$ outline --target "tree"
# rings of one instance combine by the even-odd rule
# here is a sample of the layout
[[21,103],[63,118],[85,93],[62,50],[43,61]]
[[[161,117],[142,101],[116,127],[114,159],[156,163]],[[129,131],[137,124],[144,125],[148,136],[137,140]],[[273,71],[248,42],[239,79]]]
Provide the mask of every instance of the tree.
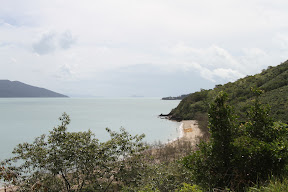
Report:
[[237,123],[232,111],[230,107],[225,104],[227,97],[226,93],[220,92],[214,101],[210,106],[209,115],[209,126],[211,134],[211,140],[206,143],[202,143],[198,146],[199,150],[184,158],[182,162],[185,167],[192,171],[195,182],[204,188],[210,190],[213,188],[219,188],[224,189],[227,187],[233,190],[243,191],[248,186],[254,183],[267,180],[272,175],[278,177],[282,175],[287,171],[286,167],[288,164],[288,125],[280,122],[273,122],[269,115],[269,108],[261,104],[259,100],[262,91],[258,90],[252,90],[256,97],[247,114],[247,121],[240,124]]
[[[220,92],[216,98],[215,97],[214,103],[211,103],[208,115],[209,117],[209,128],[211,133],[211,137],[212,151],[215,163],[219,163],[218,167],[220,172],[227,172],[231,166],[230,162],[233,155],[233,147],[231,144],[233,140],[236,135],[236,130],[235,121],[236,117],[233,114],[232,108],[224,103],[228,100],[228,96],[225,92]],[[225,181],[220,181],[223,182]]]
[[[60,118],[61,124],[53,129],[48,136],[42,135],[36,138],[33,143],[27,143],[19,144],[12,153],[16,156],[5,161],[10,164],[15,161],[19,163],[12,167],[18,175],[15,184],[24,190],[29,190],[33,189],[47,191],[78,191],[100,190],[104,191],[111,187],[113,182],[118,186],[122,183],[131,182],[130,176],[136,181],[141,171],[141,152],[147,148],[142,141],[144,135],[137,136],[132,136],[121,127],[120,133],[114,132],[107,128],[107,130],[111,137],[111,139],[105,142],[99,142],[91,131],[83,132],[68,132],[67,127],[70,122],[70,118],[65,112]],[[126,164],[127,160],[132,163]]]
[[233,142],[235,149],[235,155],[234,159],[236,167],[234,171],[236,183],[240,183],[240,181],[245,184],[250,183],[254,183],[257,181],[264,181],[272,175],[277,176],[281,176],[286,171],[285,167],[288,162],[288,127],[286,124],[279,122],[273,122],[273,121],[269,114],[269,107],[261,104],[259,98],[263,91],[256,89],[252,89],[253,94],[255,95],[255,99],[247,114],[247,122],[240,127],[242,133]]
[[192,174],[194,177],[195,181],[201,185],[205,188],[222,187],[229,185],[232,169],[233,149],[232,142],[236,134],[235,123],[235,117],[232,108],[225,103],[228,97],[226,93],[220,92],[216,98],[215,98],[214,102],[210,104],[209,117],[209,129],[211,134],[211,138],[209,142],[205,143],[204,142],[200,143],[198,151],[194,152],[183,160],[184,166],[192,170]]

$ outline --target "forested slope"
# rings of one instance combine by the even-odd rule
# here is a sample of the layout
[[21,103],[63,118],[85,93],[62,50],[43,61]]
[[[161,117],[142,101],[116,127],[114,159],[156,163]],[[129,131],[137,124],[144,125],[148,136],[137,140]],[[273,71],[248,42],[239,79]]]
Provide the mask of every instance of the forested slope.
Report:
[[251,101],[253,96],[250,91],[251,87],[255,88],[259,88],[265,92],[262,94],[260,99],[263,104],[268,104],[271,108],[271,115],[275,120],[279,120],[288,123],[288,111],[287,113],[288,105],[288,61],[287,61],[275,67],[268,67],[268,69],[263,69],[262,72],[253,76],[247,76],[236,81],[232,83],[230,82],[226,84],[222,85],[216,85],[214,89],[208,90],[202,90],[198,92],[193,93],[187,97],[182,100],[178,106],[169,113],[171,119],[180,121],[181,120],[194,119],[198,120],[204,117],[208,113],[209,104],[216,96],[220,91],[225,91],[229,95],[228,104],[233,106],[236,112],[239,116],[239,120],[244,120],[246,112],[247,106]]

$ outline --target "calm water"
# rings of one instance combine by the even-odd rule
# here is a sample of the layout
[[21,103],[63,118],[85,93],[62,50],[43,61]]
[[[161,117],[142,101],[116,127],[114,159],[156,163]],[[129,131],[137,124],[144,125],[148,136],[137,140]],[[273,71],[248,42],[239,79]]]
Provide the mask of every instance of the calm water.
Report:
[[155,141],[160,141],[165,142],[173,139],[178,136],[178,131],[179,123],[158,118],[157,116],[162,113],[169,113],[171,109],[176,107],[180,101],[164,101],[159,98],[108,98],[110,99],[98,98],[87,99],[81,98],[41,98],[37,99],[33,98],[15,98],[11,99],[0,99],[0,160],[10,157],[13,149],[18,143],[27,142],[32,142],[34,138],[42,134],[46,134],[56,126],[60,124],[59,118],[64,111],[71,117],[71,122],[68,127],[68,131],[86,131],[90,129],[100,141],[104,141],[110,138],[105,129],[107,127],[116,131],[123,126],[130,134],[143,134],[147,135],[145,140],[151,143]]

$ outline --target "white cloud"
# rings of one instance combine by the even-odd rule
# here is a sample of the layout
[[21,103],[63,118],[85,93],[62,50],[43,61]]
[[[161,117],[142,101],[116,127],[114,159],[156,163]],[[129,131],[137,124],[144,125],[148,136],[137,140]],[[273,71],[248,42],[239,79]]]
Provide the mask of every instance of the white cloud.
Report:
[[66,32],[60,35],[59,40],[59,44],[61,48],[65,49],[69,49],[76,41],[74,37],[72,35],[70,31],[66,31]]
[[180,60],[186,60],[182,65],[189,66],[200,72],[203,78],[207,79],[213,82],[220,78],[220,79],[228,81],[235,80],[243,75],[241,72],[242,64],[238,61],[239,59],[232,55],[226,50],[220,47],[215,45],[205,48],[198,48],[191,47],[182,43],[172,48],[171,49],[172,54]]
[[75,70],[76,67],[68,64],[65,64],[61,65],[58,69],[58,73],[54,76],[57,78],[64,81],[77,81],[77,75],[78,75]]
[[244,76],[243,75],[243,74],[236,70],[229,68],[221,68],[209,69],[209,68],[198,63],[193,62],[195,63],[190,63],[180,64],[184,66],[185,66],[187,70],[185,71],[195,72],[195,71],[200,74],[203,78],[208,80],[214,83],[220,80],[222,81],[220,82],[234,81]]
[[63,49],[65,50],[70,48],[75,42],[75,40],[72,35],[71,32],[67,31],[66,32],[58,35],[58,34],[50,32],[51,33],[46,33],[41,36],[40,40],[33,44],[33,50],[37,53],[41,55],[52,53],[58,49]]
[[33,45],[33,48],[35,52],[41,55],[44,54],[48,54],[55,51],[56,47],[55,36],[55,34],[49,33],[50,34],[46,34],[42,35],[41,39]]
[[[288,2],[283,0],[270,1],[262,0],[241,1],[221,0],[217,1],[209,0],[198,1],[184,0],[177,1],[169,0],[149,0],[145,1],[125,0],[120,1],[116,0],[99,1],[87,0],[80,1],[68,0],[56,0],[44,1],[32,0],[22,1],[12,0],[6,1],[0,0],[0,53],[1,67],[0,76],[4,78],[39,83],[46,86],[56,86],[59,90],[63,89],[58,81],[80,81],[75,87],[71,84],[69,90],[77,91],[81,81],[96,81],[99,72],[109,78],[109,72],[120,68],[143,64],[147,64],[161,68],[162,73],[172,74],[176,71],[180,73],[198,72],[202,77],[216,83],[234,80],[242,76],[259,72],[270,65],[276,65],[287,59],[288,45]],[[192,85],[201,87],[201,79],[198,84]],[[186,86],[192,86],[190,81]]]
[[214,70],[213,71],[213,75],[229,81],[234,81],[242,77],[243,77],[243,73],[242,75],[241,73],[237,71],[232,69],[227,69],[219,68]]

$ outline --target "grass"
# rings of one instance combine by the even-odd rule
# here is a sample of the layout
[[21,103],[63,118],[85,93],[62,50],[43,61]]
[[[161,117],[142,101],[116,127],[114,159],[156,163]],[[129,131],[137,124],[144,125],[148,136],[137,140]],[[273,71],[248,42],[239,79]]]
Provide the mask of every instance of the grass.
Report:
[[288,178],[285,178],[281,180],[277,178],[271,178],[268,182],[263,184],[263,185],[252,187],[251,186],[248,190],[248,192],[287,192],[288,190]]

